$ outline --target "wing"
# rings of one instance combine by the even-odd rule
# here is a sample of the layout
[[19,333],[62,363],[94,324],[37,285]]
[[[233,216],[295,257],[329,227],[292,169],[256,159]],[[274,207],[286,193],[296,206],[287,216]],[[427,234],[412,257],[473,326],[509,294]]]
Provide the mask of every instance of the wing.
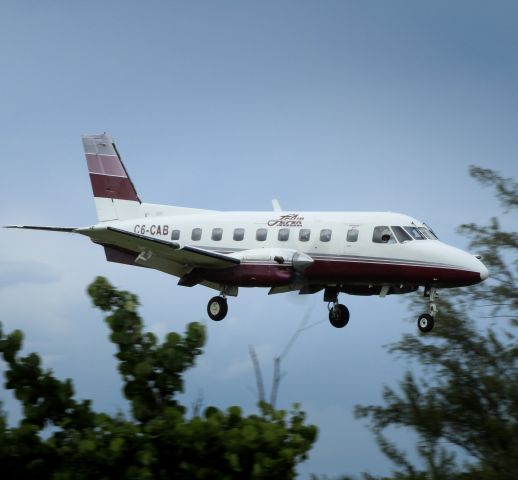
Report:
[[2,228],[15,229],[26,229],[46,231],[53,231],[70,233],[74,233],[77,229],[77,227],[65,227],[45,226],[41,226],[21,225],[9,225]]
[[104,229],[81,229],[76,233],[82,233],[89,236],[95,241],[104,245],[114,245],[140,254],[140,258],[144,261],[148,258],[155,257],[181,264],[188,265],[192,267],[215,268],[226,268],[240,264],[240,260],[227,255],[196,247],[187,245],[183,246],[178,243],[150,237],[143,235],[111,227]]

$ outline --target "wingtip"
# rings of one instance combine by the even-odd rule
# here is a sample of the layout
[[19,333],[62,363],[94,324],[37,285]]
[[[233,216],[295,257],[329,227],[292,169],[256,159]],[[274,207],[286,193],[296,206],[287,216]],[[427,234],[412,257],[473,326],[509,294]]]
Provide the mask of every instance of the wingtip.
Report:
[[73,233],[77,231],[79,227],[65,227],[45,226],[22,225],[7,225],[2,228],[19,229],[41,230],[44,231],[56,231],[60,232]]

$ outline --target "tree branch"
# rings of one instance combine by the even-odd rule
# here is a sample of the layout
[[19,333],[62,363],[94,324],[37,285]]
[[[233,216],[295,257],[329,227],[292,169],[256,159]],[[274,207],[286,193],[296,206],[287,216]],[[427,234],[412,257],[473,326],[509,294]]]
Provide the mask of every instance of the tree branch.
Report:
[[257,355],[253,346],[251,344],[249,347],[249,354],[253,363],[257,386],[257,391],[259,399],[259,402],[265,402],[265,397],[264,384],[261,370]]

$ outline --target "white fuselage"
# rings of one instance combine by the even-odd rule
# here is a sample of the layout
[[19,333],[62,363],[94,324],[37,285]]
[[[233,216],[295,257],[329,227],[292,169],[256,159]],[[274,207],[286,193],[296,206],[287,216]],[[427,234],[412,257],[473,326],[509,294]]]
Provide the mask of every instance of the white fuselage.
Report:
[[[109,240],[105,228],[111,226],[147,237],[189,245],[241,258],[242,264],[236,268],[219,271],[210,268],[200,273],[200,279],[220,285],[279,287],[283,285],[350,285],[350,293],[369,294],[368,290],[354,290],[353,286],[394,286],[409,287],[423,285],[446,287],[474,284],[487,277],[487,269],[475,256],[436,240],[427,238],[399,240],[391,227],[402,227],[427,229],[426,225],[409,216],[390,212],[211,212],[193,213],[187,210],[178,215],[153,215],[121,221],[103,222],[83,232],[100,244],[125,247]],[[314,263],[298,275],[296,279],[275,274],[291,265],[289,252],[300,252],[310,257]],[[172,262],[168,269],[160,269],[179,276],[189,273],[190,269]],[[374,236],[381,227],[388,227],[392,236],[389,241],[375,241]],[[273,259],[281,256],[284,251],[287,262],[280,264]],[[276,270],[260,275],[257,270],[268,268]],[[156,268],[152,262],[147,266]],[[242,273],[248,267],[250,271]]]

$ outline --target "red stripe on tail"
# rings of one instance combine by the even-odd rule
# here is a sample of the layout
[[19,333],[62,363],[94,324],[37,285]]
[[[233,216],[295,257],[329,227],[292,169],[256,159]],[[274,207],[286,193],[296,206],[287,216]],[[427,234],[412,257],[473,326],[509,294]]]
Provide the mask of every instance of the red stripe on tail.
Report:
[[139,202],[139,199],[132,184],[129,179],[129,178],[90,173],[90,178],[93,191],[94,197],[110,198],[115,199],[134,201]]

